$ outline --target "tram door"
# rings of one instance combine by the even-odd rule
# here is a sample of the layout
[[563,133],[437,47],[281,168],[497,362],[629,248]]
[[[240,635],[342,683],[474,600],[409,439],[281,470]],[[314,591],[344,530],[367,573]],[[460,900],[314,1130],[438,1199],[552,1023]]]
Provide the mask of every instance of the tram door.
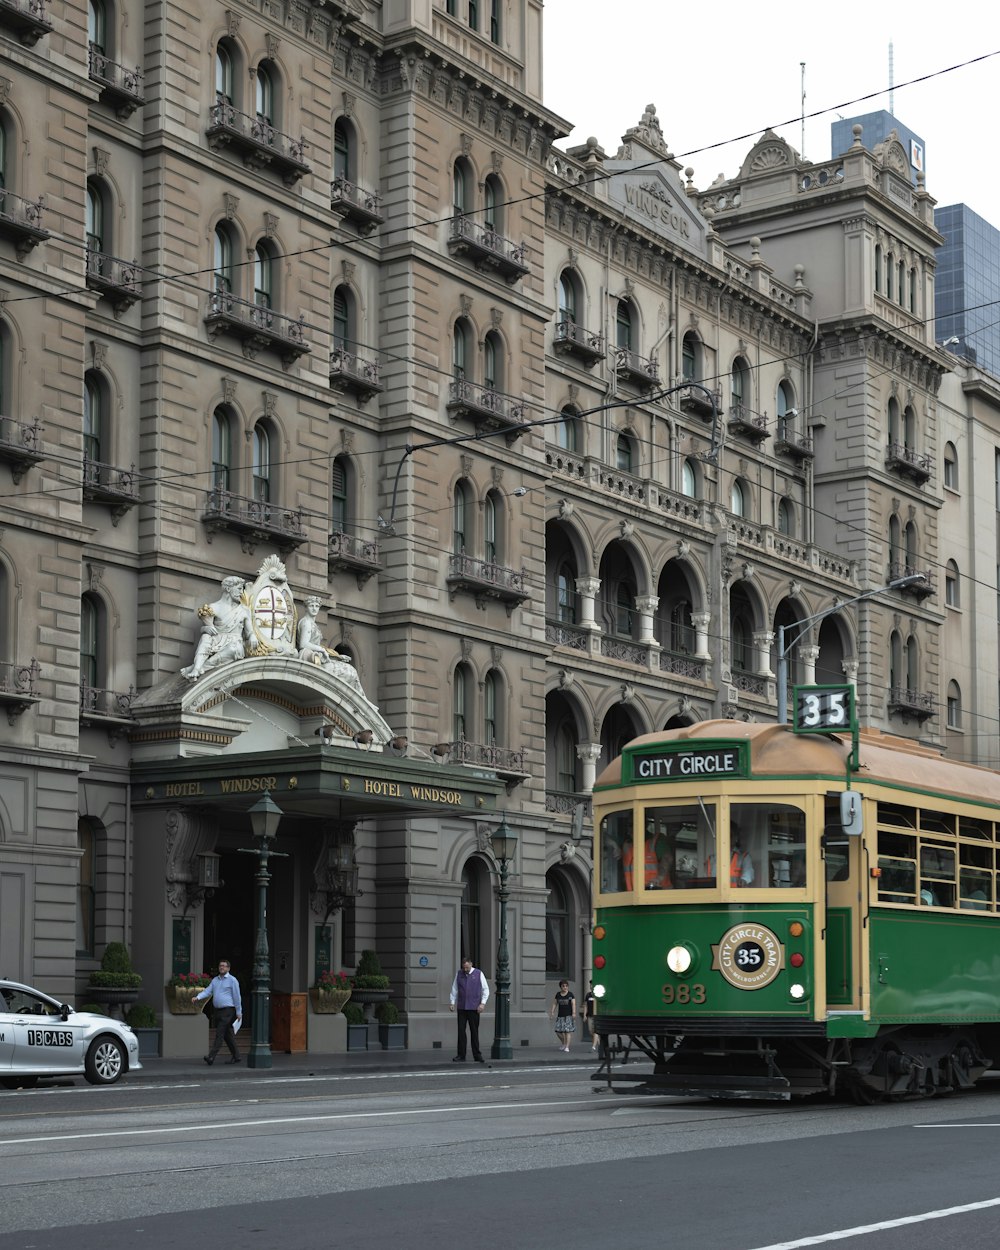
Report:
[[862,838],[845,834],[841,821],[839,794],[825,796],[823,847],[826,893],[826,976],[827,1006],[831,1011],[850,1012],[863,1010],[863,987],[862,980],[865,901],[867,897],[865,888]]

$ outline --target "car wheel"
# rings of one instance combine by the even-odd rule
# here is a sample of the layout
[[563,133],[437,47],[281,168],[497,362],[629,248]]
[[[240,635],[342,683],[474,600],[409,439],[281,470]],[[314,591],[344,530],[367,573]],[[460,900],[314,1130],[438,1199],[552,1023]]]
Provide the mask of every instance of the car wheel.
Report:
[[37,1083],[39,1078],[36,1076],[27,1075],[19,1077],[8,1077],[0,1078],[0,1087],[11,1090],[22,1089],[29,1089],[34,1088]]
[[93,1041],[87,1053],[85,1063],[85,1078],[92,1084],[112,1084],[119,1080],[126,1068],[125,1052],[120,1042],[109,1036],[102,1036]]

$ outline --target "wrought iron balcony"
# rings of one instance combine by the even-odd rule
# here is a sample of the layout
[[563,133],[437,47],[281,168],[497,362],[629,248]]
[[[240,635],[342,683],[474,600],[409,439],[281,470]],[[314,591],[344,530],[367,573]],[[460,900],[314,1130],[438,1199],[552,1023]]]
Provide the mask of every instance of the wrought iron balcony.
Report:
[[504,432],[509,446],[520,435],[524,416],[524,402],[486,386],[475,384],[463,378],[452,381],[449,387],[449,398],[446,406],[453,418],[464,418],[473,422],[480,433]]
[[37,418],[29,425],[9,417],[0,416],[0,460],[6,461],[10,465],[11,473],[14,483],[19,483],[25,472],[44,458],[40,437],[41,427]]
[[[771,436],[767,426],[766,416],[752,412],[743,405],[734,405],[730,408],[727,423],[730,433],[745,435],[758,445]],[[702,400],[706,399],[702,393]],[[682,405],[686,402],[682,398]]]
[[223,333],[240,341],[244,357],[253,360],[261,350],[272,349],[279,355],[285,370],[300,357],[312,351],[304,336],[304,317],[294,319],[276,312],[268,306],[241,300],[224,291],[216,291],[210,295],[205,320],[210,336],[214,339]]
[[44,203],[42,198],[33,201],[4,189],[0,189],[0,235],[14,242],[18,258],[23,259],[38,243],[50,238],[50,232],[42,227],[42,218]]
[[545,811],[559,815],[572,815],[578,807],[582,807],[584,819],[591,819],[591,795],[587,793],[581,793],[549,790],[545,791]]
[[602,635],[600,644],[602,656],[647,668],[650,649],[648,643],[642,643],[616,636]]
[[701,681],[705,680],[706,661],[694,658],[689,655],[661,650],[660,655],[660,670],[682,676]]
[[9,662],[0,662],[0,706],[5,709],[9,725],[13,725],[16,718],[29,708],[40,701],[40,695],[36,689],[41,669],[34,658],[26,665]]
[[377,540],[364,540],[341,531],[335,531],[330,534],[328,545],[328,568],[329,572],[344,571],[356,573],[359,588],[363,587],[368,580],[382,568]]
[[110,60],[92,44],[89,49],[89,77],[101,86],[100,100],[114,109],[119,119],[126,120],[138,108],[143,106],[145,101],[142,92],[143,73],[141,67],[130,68]]
[[585,329],[571,320],[563,320],[556,323],[553,347],[557,354],[575,357],[588,369],[606,356],[603,335]]
[[528,776],[525,768],[525,759],[526,753],[524,749],[517,750],[499,747],[495,744],[480,744],[468,742],[463,739],[451,744],[451,763],[470,765],[492,769],[502,778],[521,780]]
[[83,463],[83,500],[108,506],[111,510],[113,526],[117,526],[119,519],[141,502],[136,483],[135,464],[128,469],[107,465],[85,457]]
[[103,726],[108,730],[112,740],[127,729],[134,720],[132,705],[138,693],[131,685],[127,692],[123,692],[93,687],[81,679],[80,688],[80,724],[86,726]]
[[97,291],[112,304],[117,319],[140,298],[139,268],[137,262],[127,262],[88,246],[86,254],[86,281],[89,288]]
[[[682,411],[691,413],[705,420],[711,420],[714,412],[722,412],[722,392],[716,391],[708,393],[700,387],[692,387],[679,392],[678,403]],[[748,411],[741,405],[734,405],[730,410],[731,417],[734,410]]]
[[530,272],[526,259],[526,247],[522,244],[516,244],[500,235],[490,227],[468,215],[457,215],[452,218],[451,232],[447,243],[452,254],[463,256],[471,260],[478,269],[497,273],[512,285]]
[[0,0],[0,28],[13,32],[23,46],[34,46],[42,36],[50,32],[54,28],[46,13],[45,0]]
[[346,219],[353,221],[362,234],[368,234],[385,221],[385,216],[381,209],[381,194],[377,191],[364,188],[344,177],[338,177],[331,182],[331,210]]
[[889,692],[888,707],[889,711],[899,713],[905,719],[912,717],[922,721],[927,719],[935,714],[934,700],[932,694],[899,687],[892,687]]
[[615,355],[615,370],[619,379],[644,390],[652,388],[659,380],[659,371],[658,362],[653,358],[643,358],[627,347],[618,347],[614,349]]
[[897,562],[892,562],[889,567],[889,574],[888,581],[892,582],[911,577],[921,577],[922,581],[916,581],[909,585],[896,588],[897,593],[910,595],[919,600],[926,598],[934,593],[935,587],[931,569],[920,569],[907,563]]
[[930,454],[923,455],[904,445],[897,442],[889,443],[886,453],[885,467],[905,475],[921,484],[929,479],[932,471]]
[[556,620],[550,619],[546,621],[546,641],[555,646],[562,646],[587,654],[589,650],[592,632],[581,627]]
[[239,535],[243,550],[249,554],[253,553],[258,542],[269,542],[284,550],[292,550],[305,542],[307,537],[303,527],[301,510],[284,508],[272,503],[241,497],[220,488],[209,492],[202,520],[208,531],[209,542],[217,531],[228,531]]
[[218,101],[209,109],[209,122],[206,133],[213,151],[229,147],[242,156],[244,164],[253,170],[272,166],[286,185],[292,186],[311,170],[304,158],[304,139],[294,139],[278,131],[268,122],[256,116],[243,113],[226,102]]
[[767,695],[767,677],[734,668],[732,672],[732,684],[739,692],[764,699]]
[[530,598],[526,571],[505,567],[491,561],[470,556],[464,553],[450,556],[447,578],[451,600],[459,590],[473,595],[478,607],[485,608],[488,599],[504,602],[509,616],[514,607]]
[[779,422],[777,436],[773,445],[773,449],[776,454],[787,455],[800,461],[814,459],[814,441],[811,436],[799,435],[789,428],[783,428]]
[[341,347],[336,347],[331,350],[329,378],[331,388],[344,392],[353,393],[362,404],[375,394],[380,393],[384,388],[379,379],[379,360],[366,360]]

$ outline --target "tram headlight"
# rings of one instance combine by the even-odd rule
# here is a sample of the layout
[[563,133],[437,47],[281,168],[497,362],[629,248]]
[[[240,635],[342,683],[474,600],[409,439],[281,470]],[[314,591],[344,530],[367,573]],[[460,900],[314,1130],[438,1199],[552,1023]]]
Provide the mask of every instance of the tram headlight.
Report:
[[685,973],[690,969],[692,962],[692,953],[685,945],[675,945],[668,952],[666,958],[667,965],[672,972],[679,975]]
[[606,987],[602,984],[593,985],[593,992],[596,999],[602,999],[606,993]]
[[804,986],[798,983],[793,983],[789,989],[790,996],[794,999],[798,1000],[803,998],[805,994],[805,990]]

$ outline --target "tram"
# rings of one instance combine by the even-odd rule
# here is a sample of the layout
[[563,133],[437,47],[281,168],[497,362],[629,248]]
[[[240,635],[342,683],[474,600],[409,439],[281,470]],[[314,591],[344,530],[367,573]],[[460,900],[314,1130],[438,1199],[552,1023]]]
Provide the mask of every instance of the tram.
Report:
[[[796,727],[716,720],[634,739],[596,780],[593,794],[596,862],[593,978],[603,1062],[593,1078],[613,1085],[640,1080],[646,1090],[703,1097],[781,1099],[821,1093],[862,1102],[940,1094],[970,1087],[1000,1056],[1000,773],[948,760],[935,751],[873,729],[831,734],[819,717],[820,733],[796,733]],[[636,1050],[653,1062],[652,1075],[618,1061]]]

